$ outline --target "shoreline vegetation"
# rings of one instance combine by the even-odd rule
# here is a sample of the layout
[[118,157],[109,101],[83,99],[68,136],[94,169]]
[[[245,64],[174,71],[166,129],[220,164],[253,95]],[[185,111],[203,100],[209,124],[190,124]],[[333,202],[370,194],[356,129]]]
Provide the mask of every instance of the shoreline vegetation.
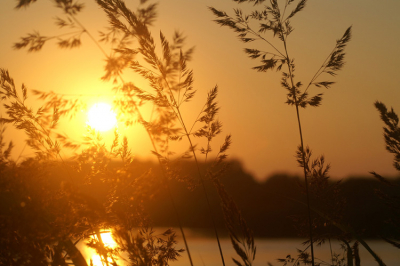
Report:
[[[282,238],[305,237],[298,223],[304,213],[304,206],[292,200],[304,200],[304,192],[301,185],[301,176],[282,173],[272,175],[260,182],[244,169],[240,161],[233,160],[228,161],[229,167],[228,173],[220,180],[237,204],[253,233],[255,237]],[[364,239],[377,239],[381,236],[391,234],[393,229],[387,222],[393,214],[376,192],[378,190],[389,195],[396,195],[396,189],[383,184],[373,177],[365,175],[366,176],[355,176],[341,179],[342,192],[341,196],[346,202],[346,208],[344,212],[344,220],[357,230]],[[198,190],[188,190],[186,183],[175,180],[170,180],[170,190],[174,197],[181,212],[181,222],[187,227],[202,230],[211,226],[207,216],[207,209],[202,200],[202,192]],[[170,202],[166,201],[166,191],[159,190],[144,204],[155,227],[177,227],[174,217],[169,214]],[[107,184],[93,180],[90,185],[81,184],[78,190],[102,204],[106,199]],[[135,161],[133,162],[132,175],[140,176],[151,168],[155,179],[162,178],[156,161]],[[219,231],[224,237],[228,236],[218,202],[218,196],[210,185],[208,190],[213,211],[216,215],[216,223]],[[180,162],[181,176],[192,176],[195,163],[190,161]],[[400,184],[400,177],[394,177],[390,179],[393,184]],[[68,176],[60,177],[59,181],[68,180]],[[202,170],[208,167],[204,164],[199,164]],[[118,167],[118,163],[114,163],[113,167]],[[339,180],[332,180],[332,184]],[[54,169],[55,173],[61,170]],[[77,181],[82,177],[77,176]],[[268,226],[264,225],[268,220]]]

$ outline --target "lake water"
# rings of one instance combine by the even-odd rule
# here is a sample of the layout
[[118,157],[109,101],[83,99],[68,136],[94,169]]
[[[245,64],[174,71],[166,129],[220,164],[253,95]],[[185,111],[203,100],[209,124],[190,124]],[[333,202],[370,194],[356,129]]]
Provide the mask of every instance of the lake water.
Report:
[[[273,265],[283,265],[277,262],[277,258],[284,258],[289,254],[293,256],[297,255],[297,248],[302,249],[304,248],[300,239],[256,239],[255,242],[257,249],[256,258],[253,265],[258,266],[266,266],[268,261]],[[198,238],[189,240],[189,248],[191,252],[194,265],[208,265],[206,266],[222,265],[221,259],[219,255],[217,243],[214,239],[204,239]],[[370,246],[383,260],[387,266],[400,266],[400,250],[393,247],[382,241],[367,241]],[[232,261],[232,256],[240,261],[233,248],[229,239],[222,239],[221,244],[225,259],[227,265],[235,265]],[[329,263],[331,260],[329,242],[324,245],[315,247],[314,252],[317,261],[324,261]],[[377,264],[371,255],[362,247],[360,247],[361,266],[372,266]],[[186,254],[180,260],[172,265],[179,266],[188,265],[189,261]],[[337,253],[343,253],[338,242],[332,242],[333,251]]]
[[[257,248],[256,258],[253,264],[255,266],[267,266],[269,261],[274,266],[283,265],[277,261],[278,258],[285,258],[289,253],[294,258],[297,254],[297,249],[304,249],[301,239],[268,239],[260,238],[255,240],[255,244]],[[197,233],[189,230],[185,230],[187,237],[189,247],[194,265],[207,266],[221,266],[222,264],[216,240],[210,237],[203,237]],[[387,266],[400,266],[400,250],[383,241],[377,240],[370,240],[366,242],[383,260]],[[228,238],[221,238],[221,244],[226,266],[235,266],[231,258],[235,258],[240,261],[240,259],[236,254]],[[331,261],[331,253],[328,242],[323,245],[314,247],[314,251],[317,262],[325,261],[329,266]],[[373,266],[378,265],[371,255],[360,245],[361,266]],[[94,265],[101,266],[101,262],[96,257],[92,250],[88,248],[82,243],[79,244],[80,249],[84,251],[85,258],[88,260],[93,257]],[[171,263],[172,266],[185,266],[190,265],[187,254],[183,253],[179,260]],[[333,252],[343,254],[343,250],[340,247],[340,243],[336,241],[331,241]],[[184,248],[183,241],[179,241],[177,247]],[[119,260],[119,265],[126,265],[123,260]],[[156,232],[163,232],[158,230]]]

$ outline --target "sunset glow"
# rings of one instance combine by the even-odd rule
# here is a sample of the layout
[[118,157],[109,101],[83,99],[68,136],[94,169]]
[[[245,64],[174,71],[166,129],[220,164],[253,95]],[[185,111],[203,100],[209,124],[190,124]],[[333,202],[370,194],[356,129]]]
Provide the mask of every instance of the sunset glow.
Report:
[[[384,5],[378,1],[369,0],[362,9],[352,1],[313,1],[296,23],[289,51],[298,62],[297,79],[307,84],[321,65],[323,60],[349,25],[356,25],[364,30],[354,29],[354,37],[347,50],[348,60],[342,73],[335,79],[326,79],[336,82],[335,89],[326,91],[313,88],[309,96],[324,92],[323,107],[314,112],[308,108],[302,116],[303,125],[313,125],[320,120],[319,130],[304,130],[305,144],[314,149],[315,155],[324,153],[332,167],[330,173],[333,178],[344,178],[350,175],[363,175],[372,169],[382,175],[391,176],[398,175],[392,165],[392,156],[384,148],[380,120],[373,105],[374,101],[379,100],[397,109],[400,96],[400,77],[397,73],[398,66],[400,35],[395,33],[399,31],[400,19],[396,12],[400,7],[400,1],[389,1]],[[285,105],[285,94],[279,83],[280,76],[272,76],[272,72],[256,73],[250,69],[258,65],[243,53],[243,48],[254,48],[264,42],[254,42],[249,46],[238,41],[227,28],[221,28],[213,22],[213,16],[207,6],[227,11],[234,8],[232,1],[174,1],[158,5],[155,32],[163,31],[168,40],[174,28],[188,35],[183,50],[196,46],[189,69],[193,68],[198,93],[192,100],[193,106],[189,107],[189,103],[183,104],[186,122],[191,123],[192,115],[187,113],[193,111],[195,117],[202,105],[208,90],[218,83],[219,87],[220,118],[223,123],[223,132],[232,134],[235,141],[229,156],[237,158],[260,180],[264,180],[273,173],[280,172],[301,173],[296,162],[291,156],[299,143],[298,136],[290,133],[298,130],[290,120],[295,118],[292,109]],[[56,88],[56,92],[74,95],[86,94],[90,97],[108,94],[114,85],[101,79],[104,74],[104,58],[86,33],[82,33],[82,45],[69,50],[58,50],[58,38],[49,38],[41,51],[30,53],[26,52],[29,47],[19,50],[13,48],[16,42],[20,42],[22,37],[37,31],[48,37],[71,32],[68,27],[61,28],[53,24],[55,12],[62,12],[49,1],[24,1],[30,4],[28,8],[17,11],[15,6],[18,1],[0,1],[1,20],[0,29],[4,36],[0,45],[2,67],[7,68],[16,82],[25,83],[28,88],[50,91]],[[109,26],[105,14],[95,1],[86,1],[81,16],[92,24],[85,25],[97,41],[100,37],[97,33]],[[75,138],[79,138],[87,121],[87,112],[79,123],[72,120],[64,131]],[[22,133],[16,137],[14,157],[28,154]],[[148,152],[150,144],[138,140],[135,152],[149,159],[154,158]],[[139,76],[125,76],[126,82],[134,82],[141,89],[148,84]],[[341,152],[336,143],[328,140],[337,139],[347,149],[346,153]],[[108,45],[100,43],[107,54],[113,53]],[[129,8],[135,9],[139,1],[129,1]],[[11,137],[15,136],[10,125],[6,132]],[[331,28],[321,21],[335,21]],[[135,133],[142,134],[139,124],[135,129]],[[185,150],[187,145],[183,141],[178,144]],[[177,10],[184,10],[180,15],[172,16]],[[126,75],[134,74],[131,69],[126,69]],[[280,39],[274,38],[272,44],[277,45]],[[92,99],[107,102],[108,98]],[[143,130],[143,138],[148,139],[147,133]],[[72,37],[67,34],[60,39]],[[249,145],[250,140],[258,145]],[[37,108],[41,102],[36,100]]]
[[99,131],[106,131],[111,129],[116,126],[117,121],[116,116],[116,115],[109,104],[103,103],[96,103],[96,104],[92,106],[88,112],[87,124],[91,127]]
[[0,265],[89,266],[232,266],[304,265],[315,266],[370,266],[400,265],[400,114],[400,33],[400,1],[216,0],[187,1],[127,0],[9,0],[0,0],[0,182]]

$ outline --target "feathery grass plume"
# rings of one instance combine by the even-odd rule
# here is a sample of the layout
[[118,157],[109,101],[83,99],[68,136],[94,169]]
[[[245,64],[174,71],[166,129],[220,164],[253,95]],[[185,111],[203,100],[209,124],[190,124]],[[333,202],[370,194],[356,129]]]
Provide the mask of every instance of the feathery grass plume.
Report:
[[[329,174],[330,165],[325,165],[325,160],[324,156],[321,156],[316,159],[312,160],[312,152],[309,147],[306,146],[304,157],[302,153],[301,147],[299,145],[296,158],[300,166],[305,168],[307,172],[307,176],[310,199],[314,202],[312,208],[329,215],[329,220],[319,216],[315,216],[313,220],[314,236],[314,241],[319,244],[323,244],[327,239],[340,239],[348,237],[348,232],[342,232],[337,230],[336,224],[344,223],[343,219],[344,213],[345,201],[341,193],[341,180],[332,183],[327,181],[330,179]],[[303,228],[307,228],[306,217],[302,217],[297,222],[300,231],[308,231]],[[306,193],[304,186],[304,193]]]
[[[144,63],[137,61],[132,62],[131,67],[134,71],[149,81],[151,88],[155,91],[152,93],[140,92],[140,100],[150,100],[157,105],[158,109],[169,114],[163,117],[168,119],[158,120],[165,123],[159,125],[158,129],[169,128],[176,121],[180,126],[181,129],[174,131],[183,135],[173,135],[167,140],[180,140],[185,135],[189,142],[188,152],[184,153],[183,158],[187,158],[193,156],[196,162],[198,170],[198,177],[203,188],[209,209],[220,251],[222,261],[224,261],[214,220],[204,183],[202,175],[199,168],[196,153],[196,145],[193,144],[190,133],[182,117],[181,108],[182,104],[191,100],[195,94],[193,87],[193,72],[187,68],[186,62],[190,57],[192,49],[183,54],[181,47],[182,39],[177,33],[172,46],[165,37],[161,31],[160,35],[162,54],[159,58],[157,54],[155,42],[146,24],[135,16],[125,5],[122,1],[114,0],[102,1],[98,0],[99,5],[104,9],[112,26],[128,35],[135,37],[138,41],[139,46],[137,50],[142,57]],[[215,136],[219,131],[220,123],[217,122],[207,125]],[[160,152],[154,151],[158,158],[168,162],[168,157],[162,155]],[[154,129],[154,123],[146,123],[147,128]],[[206,154],[210,150],[209,145],[205,152]],[[124,18],[123,22],[120,18]],[[164,147],[160,150],[163,151]]]
[[[226,153],[232,142],[231,135],[227,135],[224,142],[220,148],[213,164],[207,171],[207,175],[212,181],[221,200],[221,204],[224,217],[225,225],[228,230],[233,247],[235,251],[239,256],[243,262],[243,264],[233,257],[232,259],[236,265],[252,265],[256,254],[256,248],[254,244],[254,237],[245,220],[241,214],[236,204],[232,198],[227,192],[222,184],[218,179],[225,174],[227,166],[224,162],[227,157]],[[216,100],[218,90],[217,86],[209,92],[205,106],[197,121],[205,124],[192,134],[196,137],[202,137],[207,139],[207,147],[200,149],[201,153],[205,155],[205,161],[207,161],[208,156],[211,151],[211,142],[216,136],[222,132],[222,125],[216,117],[219,110]]]
[[39,107],[36,111],[26,105],[26,99],[28,98],[26,85],[22,84],[21,88],[22,96],[17,91],[14,81],[6,69],[0,68],[0,94],[7,117],[1,117],[0,122],[8,124],[13,124],[16,128],[25,132],[28,137],[26,144],[34,150],[36,154],[39,158],[47,159],[59,157],[59,153],[62,147],[75,149],[77,144],[69,140],[66,135],[55,132],[60,117],[67,115],[67,113],[72,114],[77,111],[80,107],[79,101],[70,102],[57,97],[53,97],[50,102]]
[[[67,27],[71,29],[75,29],[75,31],[49,37],[40,35],[40,33],[36,31],[27,35],[26,37],[22,37],[20,42],[15,43],[14,46],[15,49],[21,49],[29,46],[28,52],[35,52],[40,51],[46,42],[52,39],[57,39],[57,45],[61,48],[68,48],[72,49],[81,45],[81,41],[80,39],[82,34],[86,33],[85,29],[83,29],[78,21],[73,17],[76,15],[84,8],[84,4],[80,3],[76,1],[68,0],[54,0],[55,6],[61,9],[66,17],[65,18],[55,17],[55,24],[61,28]],[[28,7],[32,3],[37,1],[35,0],[20,0],[16,7],[18,9],[22,7]]]
[[[126,35],[138,40],[139,44],[138,52],[150,67],[150,69],[144,66],[137,61],[131,60],[129,63],[132,69],[149,81],[150,85],[155,91],[154,96],[135,87],[130,86],[135,90],[128,93],[136,92],[140,102],[151,101],[156,105],[157,119],[149,122],[145,121],[141,118],[140,121],[145,127],[152,141],[154,150],[153,152],[158,158],[166,179],[169,167],[163,165],[169,161],[167,157],[161,155],[160,152],[169,156],[168,142],[172,134],[177,134],[179,129],[173,127],[173,124],[176,119],[176,115],[169,101],[174,101],[175,107],[179,106],[174,97],[173,91],[181,92],[181,86],[184,90],[182,98],[177,100],[182,102],[189,101],[194,95],[191,85],[193,81],[192,76],[192,72],[184,72],[180,77],[185,78],[183,82],[178,84],[171,83],[171,77],[176,71],[176,67],[185,65],[184,56],[181,51],[178,58],[175,51],[182,45],[183,39],[176,34],[174,39],[174,43],[171,47],[162,33],[160,35],[163,48],[163,59],[166,65],[156,56],[154,41],[147,27],[151,20],[136,15],[128,9],[122,1],[97,1],[106,13],[110,20],[111,27],[122,32]],[[119,19],[120,16],[126,19],[128,26],[124,25]],[[165,82],[170,86],[167,95],[164,90]],[[145,12],[139,13],[143,15],[150,12],[155,6],[153,6]],[[183,235],[187,250],[189,252],[185,237],[181,226],[181,231]],[[156,71],[159,71],[164,81],[157,76]],[[189,59],[190,50],[184,55]],[[188,253],[190,261],[191,261],[190,253]],[[166,180],[167,189],[169,190],[168,185]],[[176,90],[175,86],[180,86]],[[176,60],[179,59],[179,64]],[[132,100],[132,97],[127,98]]]
[[[243,262],[243,264],[236,259],[232,258],[233,262],[237,265],[252,265],[256,254],[256,248],[254,244],[254,237],[245,220],[241,214],[235,202],[225,189],[219,178],[225,174],[227,166],[224,162],[227,157],[226,153],[232,142],[231,135],[227,135],[224,142],[220,148],[213,164],[207,171],[207,175],[212,181],[216,189],[221,201],[221,205],[224,216],[225,225],[228,230],[233,248]],[[211,142],[216,136],[222,132],[222,125],[216,117],[219,110],[216,100],[218,90],[217,86],[208,93],[207,101],[197,121],[205,124],[192,134],[196,137],[207,139],[207,146],[200,149],[200,152],[205,155],[205,161],[207,161],[208,156],[211,151]]]
[[[313,219],[314,235],[314,239],[319,245],[324,243],[326,239],[335,238],[344,243],[349,242],[354,239],[358,242],[372,255],[379,265],[385,265],[381,258],[377,255],[361,237],[358,232],[345,223],[342,218],[345,203],[340,194],[341,180],[331,185],[327,183],[328,178],[327,174],[329,169],[329,165],[324,168],[324,158],[323,156],[313,161],[311,159],[312,152],[307,146],[304,153],[300,146],[299,147],[296,157],[299,164],[306,169],[309,182],[309,194],[314,203],[311,207],[312,211],[318,215]],[[350,249],[346,244],[343,249],[348,253]],[[334,230],[339,228],[339,232]],[[304,222],[304,219],[298,223]],[[299,202],[300,203],[305,205],[305,203]],[[308,243],[309,241],[304,242]]]
[[[396,170],[400,171],[400,136],[399,119],[393,108],[389,110],[383,102],[376,101],[374,105],[379,112],[381,120],[384,122],[385,126],[383,129],[384,133],[383,134],[385,142],[385,146],[386,150],[394,155],[393,165]],[[373,176],[386,185],[392,187],[397,192],[393,195],[389,195],[378,190],[377,192],[379,196],[383,199],[385,205],[386,205],[391,209],[393,216],[389,222],[389,223],[393,225],[393,235],[387,235],[381,236],[385,241],[398,248],[400,248],[400,238],[392,236],[397,236],[400,231],[400,199],[399,197],[400,187],[396,184],[392,182],[375,172],[370,172]]]
[[[294,0],[285,1],[282,10],[277,0],[270,0],[270,5],[264,5],[247,15],[240,8],[235,8],[233,17],[224,12],[212,7],[208,7],[217,19],[213,20],[219,25],[227,27],[236,32],[239,40],[245,43],[259,41],[263,42],[260,46],[266,46],[270,51],[264,51],[260,49],[251,48],[247,48],[243,51],[252,59],[258,59],[261,64],[254,67],[257,72],[266,72],[275,69],[282,72],[281,86],[287,90],[287,104],[295,107],[299,130],[302,161],[306,162],[299,108],[304,108],[308,106],[312,106],[316,107],[321,104],[323,93],[317,93],[310,96],[307,90],[311,85],[328,88],[334,83],[330,81],[318,81],[319,77],[324,73],[331,75],[336,75],[337,71],[341,70],[344,64],[344,49],[351,38],[351,27],[346,30],[342,38],[336,41],[336,45],[328,57],[314,75],[306,88],[302,88],[302,82],[296,82],[294,78],[295,66],[294,58],[289,56],[289,52],[287,48],[288,37],[294,30],[291,24],[291,19],[306,7],[307,0],[294,1]],[[308,186],[306,163],[303,163],[303,170],[306,187],[309,229],[309,236],[311,244],[311,255],[312,265],[314,265],[313,232]],[[269,31],[280,40],[276,44],[263,35]],[[262,4],[265,1],[243,0],[236,0],[235,2],[242,3],[246,2],[250,3],[254,2],[254,6]]]
[[[341,181],[335,182],[331,184],[328,183],[329,178],[328,173],[330,167],[329,164],[325,166],[325,160],[323,156],[311,161],[312,151],[306,146],[304,157],[299,146],[296,157],[299,165],[306,168],[308,177],[310,198],[313,203],[312,210],[319,212],[324,213],[324,216],[315,216],[313,220],[314,236],[314,241],[319,245],[325,244],[326,240],[337,239],[343,243],[343,248],[346,254],[340,261],[338,256],[332,256],[332,261],[341,262],[340,266],[346,261],[348,265],[353,265],[353,260],[359,261],[358,248],[358,241],[355,242],[355,248],[350,246],[351,239],[357,235],[344,225],[343,216],[345,203],[344,199],[341,195]],[[305,227],[304,219],[299,219],[300,226]],[[307,241],[303,244],[311,244]]]
[[[217,112],[218,114],[219,108],[215,100],[217,96],[218,91],[218,87],[216,85],[208,94],[207,100],[199,119],[195,122],[205,123],[202,127],[193,133],[194,136],[199,138],[204,137],[207,139],[207,148],[202,147],[200,150],[202,154],[205,154],[205,160],[207,160],[208,155],[212,150],[210,144],[213,138],[221,132],[222,124],[216,118]],[[192,130],[194,126],[193,124]]]
[[383,128],[384,132],[384,137],[386,145],[386,150],[393,154],[394,154],[394,159],[393,166],[400,172],[400,129],[398,123],[399,123],[399,119],[397,115],[394,111],[392,107],[390,112],[382,102],[375,102],[375,106],[378,110],[380,114],[381,120],[387,125]]

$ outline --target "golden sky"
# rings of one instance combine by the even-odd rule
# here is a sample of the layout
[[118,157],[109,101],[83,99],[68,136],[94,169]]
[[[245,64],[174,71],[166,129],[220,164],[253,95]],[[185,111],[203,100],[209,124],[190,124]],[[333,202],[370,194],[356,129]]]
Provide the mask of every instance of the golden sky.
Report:
[[[392,165],[392,155],[385,151],[382,130],[383,125],[372,103],[379,99],[400,114],[400,79],[399,70],[400,50],[400,17],[396,14],[400,8],[400,2],[396,0],[379,1],[371,0],[309,0],[306,8],[291,21],[295,30],[289,38],[289,54],[296,60],[297,80],[307,83],[348,27],[353,25],[353,37],[346,50],[346,65],[336,78],[330,79],[337,82],[330,90],[321,89],[325,96],[321,107],[302,109],[301,114],[305,143],[311,147],[314,155],[324,154],[331,167],[331,177],[346,177],[350,175],[368,175],[368,171],[375,171],[383,175],[392,175],[396,173]],[[211,6],[231,13],[238,5],[229,0],[159,0],[159,17],[153,28],[153,35],[157,40],[159,29],[168,37],[176,30],[180,30],[188,37],[187,45],[196,47],[190,67],[194,69],[195,87],[198,91],[195,100],[184,108],[187,121],[193,120],[203,105],[208,91],[217,84],[219,88],[220,118],[224,126],[224,134],[232,133],[233,143],[229,156],[242,160],[245,168],[260,179],[277,172],[300,173],[294,156],[299,140],[295,109],[286,105],[286,91],[280,87],[280,74],[275,72],[259,73],[250,68],[258,63],[249,59],[243,52],[243,48],[258,44],[245,45],[238,41],[235,34],[213,22],[214,17],[206,6]],[[46,36],[57,35],[60,31],[54,24],[54,16],[63,16],[49,0],[39,0],[28,9],[14,10],[15,0],[0,1],[0,67],[8,69],[18,85],[24,82],[27,88],[74,95],[84,94],[90,104],[100,101],[112,101],[111,89],[113,85],[99,80],[103,74],[104,58],[95,45],[87,36],[82,36],[83,45],[79,49],[69,50],[58,49],[54,42],[47,43],[39,53],[29,53],[25,50],[15,50],[11,47],[21,37],[35,30]],[[93,1],[82,1],[86,6],[78,18],[94,36],[107,25],[105,16]],[[126,132],[132,146],[132,153],[141,158],[151,158],[149,142],[143,130],[137,126]],[[77,140],[82,133],[85,119],[83,114],[73,122],[66,122],[61,129]],[[71,133],[70,123],[82,124],[82,128],[75,126]],[[20,154],[24,145],[18,145],[14,153]],[[128,5],[135,8],[137,1],[129,0]],[[14,138],[23,138],[21,134],[12,134]],[[215,142],[216,149],[223,143]],[[35,105],[33,95],[30,100]]]

